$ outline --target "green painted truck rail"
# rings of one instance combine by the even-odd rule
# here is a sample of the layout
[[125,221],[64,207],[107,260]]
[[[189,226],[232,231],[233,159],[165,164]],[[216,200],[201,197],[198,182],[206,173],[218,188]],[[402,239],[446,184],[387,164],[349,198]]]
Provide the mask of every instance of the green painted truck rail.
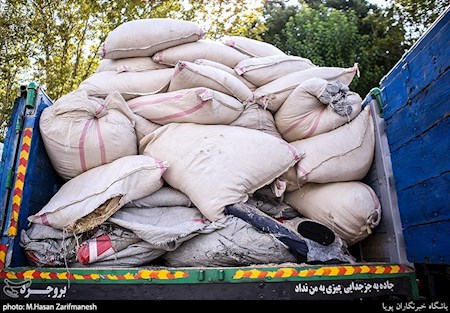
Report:
[[71,281],[77,283],[155,283],[197,283],[228,282],[233,283],[258,280],[271,281],[281,281],[347,279],[368,279],[376,277],[381,278],[396,276],[414,276],[414,269],[401,265],[371,264],[365,265],[316,266],[274,267],[244,267],[222,268],[157,268],[101,269],[87,269],[73,268],[69,269],[59,268],[23,268],[5,269],[0,272],[0,278],[12,280],[21,280],[28,279],[45,282]]

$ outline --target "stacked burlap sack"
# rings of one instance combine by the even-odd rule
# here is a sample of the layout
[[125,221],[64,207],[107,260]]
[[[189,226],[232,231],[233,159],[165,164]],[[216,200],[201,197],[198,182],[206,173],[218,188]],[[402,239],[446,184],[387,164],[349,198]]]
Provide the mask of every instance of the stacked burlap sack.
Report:
[[325,261],[329,259],[351,262],[345,247],[364,239],[379,222],[381,214],[378,198],[370,187],[360,182],[370,168],[374,152],[374,128],[369,109],[361,110],[361,97],[347,88],[357,72],[357,65],[349,68],[318,67],[305,57],[287,55],[270,44],[238,36],[225,37],[219,42],[202,39],[204,34],[200,26],[192,22],[169,19],[145,19],[124,23],[110,33],[101,49],[102,60],[95,74],[81,83],[78,89],[62,97],[44,111],[40,119],[40,131],[49,157],[56,171],[67,181],[43,209],[30,217],[31,227],[22,233],[22,244],[31,262],[43,266],[71,265],[138,266],[160,258],[168,265],[181,266],[247,265],[256,263],[291,262],[299,260],[283,242],[236,217],[223,213],[227,206],[252,201],[255,193],[270,185],[272,199],[254,207],[270,206],[268,215],[280,217],[279,205],[295,209],[289,218],[303,216],[328,228],[337,235],[333,245],[322,251],[309,242],[307,261]]

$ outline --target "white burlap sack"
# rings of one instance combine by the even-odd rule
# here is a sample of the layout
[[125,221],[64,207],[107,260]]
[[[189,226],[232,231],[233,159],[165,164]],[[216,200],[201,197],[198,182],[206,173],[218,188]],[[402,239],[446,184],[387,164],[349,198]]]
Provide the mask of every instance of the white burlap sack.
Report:
[[234,68],[237,74],[242,76],[256,86],[259,87],[286,75],[311,68],[316,67],[309,59],[303,58],[297,56],[277,55],[264,57],[247,59],[240,62]]
[[224,44],[252,57],[262,57],[274,55],[284,55],[286,54],[276,47],[268,43],[244,37],[238,36],[227,36],[222,39],[222,41]]
[[255,103],[248,106],[235,121],[228,125],[234,126],[238,126],[252,129],[259,130],[272,135],[276,137],[281,139],[281,136],[276,127],[274,119],[270,111],[265,110]]
[[202,124],[228,124],[236,120],[244,109],[244,105],[239,101],[233,97],[207,88],[201,87],[181,90],[160,94],[139,97],[128,101],[128,105],[133,112],[151,121],[164,125],[173,122],[181,123],[188,122]]
[[373,160],[375,144],[374,127],[369,107],[366,107],[353,121],[329,132],[305,139],[297,141],[291,143],[302,157],[302,159],[297,165],[297,181],[291,181],[296,176],[289,173],[282,177],[289,181],[290,185],[295,185],[298,181],[298,187],[308,182],[322,183],[333,182],[361,180],[367,173],[371,165]]
[[[299,85],[290,95],[279,109],[274,116],[276,125],[281,134],[286,141],[290,142],[310,137],[330,131],[354,119],[360,113],[362,100],[358,93],[350,92],[347,87],[338,81],[329,82],[319,78],[314,78],[306,81]],[[325,94],[328,96],[334,96],[333,101],[326,101],[324,98]]]
[[122,24],[109,33],[99,53],[104,59],[117,59],[135,57],[151,56],[155,53],[164,49],[182,44],[199,40],[204,34],[203,29],[197,24],[193,22],[166,18],[155,18],[153,19],[143,19],[130,21]]
[[140,140],[144,137],[160,127],[161,125],[150,121],[138,115],[133,113],[122,96],[121,96],[119,92],[115,91],[108,96],[109,99],[115,103],[116,103],[122,113],[127,116],[130,121],[133,121],[136,134],[137,142],[137,146]]
[[163,64],[174,66],[180,61],[186,61],[193,62],[197,59],[206,59],[220,63],[232,68],[241,61],[249,58],[250,57],[219,42],[216,42],[208,40],[198,40],[200,41],[185,44],[163,50],[156,53],[153,57],[153,61]]
[[117,91],[127,100],[140,96],[158,93],[166,92],[172,76],[174,72],[174,68],[163,69],[140,72],[126,72],[106,71],[94,74],[80,84],[78,89],[87,91],[88,95],[96,97],[105,98],[112,92]]
[[237,78],[230,74],[222,70],[209,66],[196,64],[189,62],[180,61],[176,66],[169,86],[168,91],[173,91],[198,87],[203,87],[208,88],[227,94],[236,98],[245,104],[249,102],[253,101],[253,93],[246,85]]
[[327,226],[350,245],[362,240],[370,234],[372,229],[378,225],[381,217],[381,206],[375,192],[368,186],[360,182],[335,182],[337,183],[317,184],[310,183],[304,186],[299,190],[285,194],[284,201],[296,209],[303,215],[308,218],[315,220]]
[[138,57],[134,58],[129,58],[113,60],[114,59],[103,59],[100,63],[95,73],[106,71],[127,72],[135,72],[148,71],[167,68],[168,66],[155,62],[149,57]]
[[71,180],[65,183],[55,195],[51,199],[48,204],[41,209],[37,214],[29,216],[27,220],[33,223],[43,224],[58,229],[69,229],[73,228],[77,221],[96,210],[107,201],[113,198],[119,197],[119,201],[115,209],[116,210],[123,206],[124,204],[134,200],[139,199],[152,193],[162,187],[161,176],[168,167],[168,163],[146,156],[129,156],[118,159],[112,163],[97,167],[79,175]]
[[224,71],[232,75],[240,80],[252,91],[256,89],[256,86],[251,83],[241,76],[236,73],[233,68],[230,67],[223,64],[205,59],[198,59],[193,62],[196,64],[201,65],[205,65],[213,67]]
[[124,208],[146,208],[169,207],[173,207],[177,206],[190,207],[192,204],[189,198],[185,194],[178,190],[170,187],[163,187],[155,192],[147,196],[140,199],[134,200],[125,205]]
[[280,181],[281,180],[285,181],[286,185],[286,190],[284,191],[289,192],[294,191],[300,188],[301,186],[298,180],[297,173],[297,166],[293,166],[295,167],[292,167],[280,177]]
[[328,80],[328,81],[337,80],[348,86],[350,84],[358,70],[356,63],[352,68],[319,67],[312,68],[301,71],[295,72],[279,78],[269,83],[258,88],[254,92],[254,96],[257,103],[275,113],[296,87],[305,81],[312,78],[320,78]]
[[87,170],[113,161],[124,156],[137,154],[137,141],[133,121],[127,112],[131,112],[119,94],[113,93],[104,100],[87,96],[86,91],[78,90],[60,98],[51,106],[45,109],[40,118],[40,132],[48,155],[55,170],[65,179],[70,179]]
[[161,127],[161,125],[156,123],[154,123],[136,114],[133,114],[133,120],[135,124],[135,128],[137,140],[138,143],[144,137],[160,127]]
[[247,200],[249,194],[270,183],[298,161],[298,156],[293,148],[283,140],[255,130],[226,125],[202,125],[186,123],[181,124],[171,123],[160,128],[142,140],[140,144],[140,150],[143,154],[166,160],[170,163],[171,167],[163,176],[164,180],[172,187],[181,191],[187,195],[198,209],[211,221],[215,221],[224,216],[223,211],[225,206]]
[[161,126],[161,125],[150,121],[138,115],[133,113],[122,96],[116,91],[110,94],[109,94],[108,98],[115,103],[116,103],[122,113],[127,116],[130,121],[133,121],[137,140],[137,145],[141,139]]

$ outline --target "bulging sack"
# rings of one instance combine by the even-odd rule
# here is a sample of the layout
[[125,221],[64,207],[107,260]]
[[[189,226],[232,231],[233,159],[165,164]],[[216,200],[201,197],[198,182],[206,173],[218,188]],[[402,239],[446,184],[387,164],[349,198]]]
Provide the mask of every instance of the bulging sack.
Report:
[[92,213],[108,201],[117,200],[113,209],[102,213],[107,213],[97,224],[102,223],[112,214],[128,202],[145,197],[163,186],[161,176],[168,167],[168,163],[146,156],[129,156],[118,159],[108,164],[94,168],[66,182],[44,207],[36,214],[27,218],[29,222],[47,225],[57,229],[62,229],[72,230],[77,229],[76,225],[82,218]]
[[186,207],[190,207],[192,204],[189,198],[179,190],[169,187],[163,187],[155,192],[143,198],[132,201],[125,205],[124,208],[147,208],[170,207],[174,207],[179,206]]
[[336,183],[318,184],[308,183],[299,190],[285,194],[284,201],[296,209],[300,213],[306,217],[319,222],[330,228],[350,245],[362,240],[371,234],[371,230],[379,224],[381,217],[381,206],[375,192],[368,186],[360,182],[334,182]]
[[89,96],[105,98],[112,92],[117,91],[127,100],[140,96],[166,92],[174,70],[171,68],[140,72],[127,72],[107,71],[96,73],[81,83],[78,89],[86,91]]
[[155,70],[167,68],[168,66],[155,62],[149,57],[136,57],[138,58],[132,58],[118,59],[114,60],[112,59],[103,59],[100,63],[96,71],[96,73],[107,71],[126,72],[138,72]]
[[137,140],[138,143],[144,137],[160,127],[161,127],[161,125],[156,123],[154,123],[136,114],[133,114],[133,118],[132,118],[135,124],[135,128]]
[[166,171],[163,178],[170,186],[181,191],[187,195],[195,206],[211,221],[216,221],[224,216],[224,206],[247,200],[249,194],[270,183],[300,160],[294,149],[284,141],[273,136],[255,130],[226,125],[202,125],[186,123],[181,124],[171,123],[160,128],[142,140],[140,144],[140,150],[143,154],[166,160],[171,164],[170,170]]
[[278,55],[247,59],[240,62],[234,68],[237,74],[242,76],[256,86],[259,87],[268,83],[274,80],[292,73],[315,67],[315,65],[308,59],[296,56]]
[[261,41],[239,36],[227,36],[222,39],[222,41],[224,44],[233,48],[243,53],[252,57],[262,57],[276,55],[286,55],[281,50],[271,44]]
[[202,65],[210,66],[224,71],[232,75],[240,80],[252,91],[256,89],[256,86],[251,83],[241,76],[236,73],[233,68],[230,67],[220,63],[205,59],[198,59],[194,61],[195,64]]
[[347,86],[350,84],[358,70],[357,63],[351,68],[323,67],[315,67],[289,74],[279,78],[271,82],[256,89],[254,92],[255,102],[274,113],[276,112],[295,88],[305,81],[312,78],[321,78],[329,81],[338,80]]
[[198,40],[203,37],[204,32],[202,28],[197,24],[193,22],[166,18],[155,18],[153,19],[143,19],[130,21],[122,24],[109,33],[99,53],[105,59],[118,59],[125,58],[151,56],[157,52],[167,48]]
[[184,61],[193,62],[197,59],[206,59],[220,63],[232,68],[241,61],[250,58],[246,55],[221,43],[208,40],[199,40],[199,41],[188,43],[174,47],[169,48],[158,52],[153,56],[153,61],[163,64],[174,66],[180,61]]
[[223,93],[206,88],[199,87],[160,94],[139,97],[128,101],[128,105],[133,112],[153,122],[164,125],[173,122],[179,123],[188,122],[202,124],[228,124],[236,120],[244,109],[244,105],[236,99]]
[[53,166],[60,176],[67,180],[72,178],[92,168],[109,163],[121,157],[137,154],[137,140],[133,121],[127,113],[128,108],[120,95],[113,93],[104,100],[90,97],[81,89],[59,98],[54,104],[43,111],[40,120],[40,132],[47,152]]
[[278,110],[274,116],[276,125],[281,134],[286,141],[290,142],[310,137],[330,131],[354,119],[360,113],[362,98],[356,93],[350,92],[347,86],[338,81],[333,81],[329,82],[323,79],[317,78],[306,80],[295,89]]
[[237,126],[244,127],[261,131],[274,136],[281,139],[281,136],[276,127],[274,119],[269,110],[265,110],[258,105],[254,103],[245,108],[245,109],[238,118],[229,125],[233,126]]
[[230,74],[222,70],[210,66],[194,64],[190,62],[181,61],[175,66],[175,71],[169,85],[168,92],[173,91],[192,88],[201,87],[209,88],[226,94],[234,97],[245,104],[249,102],[253,101],[253,95],[251,90],[242,82],[237,78]]
[[292,182],[293,174],[289,181],[291,185],[296,185],[301,186],[308,182],[322,183],[333,182],[361,180],[368,172],[371,166],[373,159],[375,146],[374,127],[369,107],[366,107],[353,121],[329,132],[305,139],[297,141],[291,143],[302,157],[302,159],[297,165],[297,181]]

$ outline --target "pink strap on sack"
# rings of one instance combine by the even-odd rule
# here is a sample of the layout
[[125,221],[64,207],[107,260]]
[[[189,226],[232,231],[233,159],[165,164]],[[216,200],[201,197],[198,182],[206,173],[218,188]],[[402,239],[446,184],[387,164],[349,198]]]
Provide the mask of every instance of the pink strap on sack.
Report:
[[209,224],[202,218],[195,218],[191,220],[194,222],[196,222],[204,224]]
[[204,107],[208,102],[208,100],[206,101],[202,101],[198,104],[191,108],[185,111],[180,112],[168,115],[163,117],[157,118],[152,118],[151,120],[154,122],[160,122],[180,117],[185,116],[192,114],[197,111]]
[[155,161],[158,165],[160,169],[161,177],[167,169],[168,168],[164,165],[163,161],[156,159],[155,160]]
[[100,151],[101,159],[101,161],[103,165],[107,163],[105,146],[104,143],[100,127],[99,120],[97,119],[95,119],[94,123],[96,128],[98,139]]
[[300,117],[297,121],[286,130],[282,133],[280,134],[283,136],[289,133],[293,130],[307,117],[309,116],[307,115]]
[[107,114],[106,107],[104,105],[100,104],[99,105],[97,109],[94,114],[97,118],[99,118]]
[[229,46],[234,48],[236,46],[236,42],[234,40],[230,39],[226,41],[226,44],[229,45]]
[[138,102],[132,103],[128,106],[131,108],[134,108],[145,105],[150,105],[177,100],[182,98],[187,95],[190,91],[185,92],[185,93],[174,96],[164,97],[159,98],[155,100],[140,101]]
[[296,151],[295,147],[288,143],[287,144],[289,149],[292,154],[293,154],[294,158],[296,161],[300,161],[301,159],[301,155],[299,155],[297,149]]
[[162,61],[163,55],[163,51],[161,51],[157,52],[153,57],[153,60],[158,63],[161,63]]
[[172,76],[172,78],[174,78],[186,67],[186,63],[182,61],[178,61],[177,65],[175,66],[175,70]]
[[308,174],[310,173],[301,167],[297,165],[297,172],[301,174],[305,181],[305,182],[308,181]]
[[104,59],[107,53],[106,47],[106,43],[103,43],[101,47],[102,53],[101,52],[101,57]]
[[45,213],[41,215],[40,214],[41,223],[44,225],[49,226],[51,227],[50,223],[48,221],[46,213]]
[[93,120],[93,118],[91,118],[87,120],[85,124],[79,140],[79,155],[81,168],[83,172],[87,170],[85,155],[85,142],[87,133]]
[[325,110],[324,108],[318,115],[315,120],[312,126],[309,131],[306,135],[305,138],[312,136],[316,130],[322,116]]
[[195,33],[199,36],[199,39],[203,38],[203,36],[204,36],[206,32],[204,28],[200,28],[199,32]]
[[234,69],[237,74],[240,75],[244,74],[247,70],[245,67],[237,67]]

